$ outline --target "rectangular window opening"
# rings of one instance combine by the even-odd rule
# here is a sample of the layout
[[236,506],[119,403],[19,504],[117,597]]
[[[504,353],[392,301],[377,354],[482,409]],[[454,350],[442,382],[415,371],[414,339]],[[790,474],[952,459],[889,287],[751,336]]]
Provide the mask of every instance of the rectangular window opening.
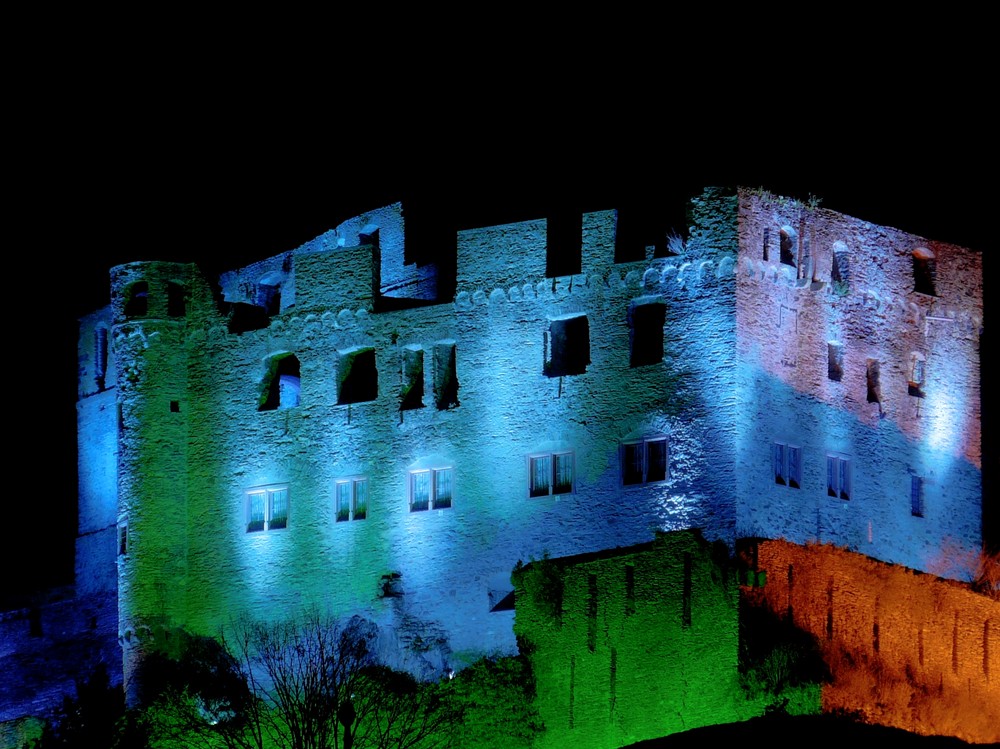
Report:
[[626,486],[666,481],[668,477],[668,453],[666,436],[652,436],[645,439],[627,442],[622,445],[621,471],[622,483]]
[[797,489],[801,487],[802,471],[801,448],[798,446],[776,441],[773,445],[772,461],[775,484]]
[[849,500],[851,495],[851,461],[849,457],[831,454],[827,456],[827,482],[828,496],[845,500]]
[[662,362],[664,353],[664,330],[666,305],[660,301],[654,302],[634,303],[629,307],[628,316],[630,347],[630,366],[634,368]]
[[367,512],[368,480],[365,476],[338,480],[335,485],[336,501],[336,521],[340,522],[365,519]]
[[246,492],[245,508],[246,514],[246,532],[253,532],[282,529],[287,527],[289,511],[289,495],[288,488],[284,486],[254,488]]
[[544,375],[551,377],[583,374],[591,363],[589,337],[589,321],[586,314],[573,314],[550,320],[545,339],[545,348]]
[[453,468],[444,468],[415,470],[410,472],[410,512],[433,509],[446,509],[452,507],[453,497]]
[[572,493],[574,489],[574,453],[571,451],[534,455],[528,457],[529,482],[529,497],[539,497]]

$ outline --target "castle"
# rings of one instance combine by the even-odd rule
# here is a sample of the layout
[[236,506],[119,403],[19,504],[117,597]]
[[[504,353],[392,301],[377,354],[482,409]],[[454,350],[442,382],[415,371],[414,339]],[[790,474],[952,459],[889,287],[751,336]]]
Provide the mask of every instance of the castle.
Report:
[[78,398],[80,506],[77,573],[79,595],[115,592],[126,684],[155,626],[177,626],[212,635],[239,613],[276,619],[312,606],[369,616],[396,634],[406,665],[429,678],[461,668],[484,654],[515,651],[511,572],[517,562],[645,544],[658,532],[694,528],[731,548],[742,537],[828,542],[894,564],[963,581],[983,541],[980,424],[979,342],[983,313],[981,256],[974,252],[758,191],[708,189],[691,201],[688,236],[665,255],[621,260],[617,215],[613,209],[583,214],[556,273],[545,219],[459,231],[455,298],[438,299],[434,268],[406,261],[403,206],[393,204],[348,221],[299,248],[222,275],[217,292],[195,265],[142,260],[111,269],[111,304],[80,321]]

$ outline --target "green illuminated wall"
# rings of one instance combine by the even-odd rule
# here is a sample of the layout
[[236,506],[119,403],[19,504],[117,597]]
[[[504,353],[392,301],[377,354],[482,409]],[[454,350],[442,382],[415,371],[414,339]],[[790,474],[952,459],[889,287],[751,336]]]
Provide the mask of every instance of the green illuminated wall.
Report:
[[742,720],[760,712],[760,706],[744,699],[738,680],[738,583],[723,554],[713,558],[712,549],[696,530],[659,534],[652,543],[596,554],[535,561],[516,571],[516,632],[533,665],[537,686],[536,706],[546,727],[538,746],[606,749],[701,726]]

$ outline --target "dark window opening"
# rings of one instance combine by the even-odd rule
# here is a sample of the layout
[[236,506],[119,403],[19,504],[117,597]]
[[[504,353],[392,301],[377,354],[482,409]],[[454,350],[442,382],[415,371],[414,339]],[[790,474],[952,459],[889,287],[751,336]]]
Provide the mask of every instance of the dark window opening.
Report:
[[260,282],[257,287],[257,300],[256,304],[263,309],[268,316],[272,316],[280,313],[281,301],[281,288],[280,283],[272,283]]
[[227,324],[229,333],[238,334],[267,328],[270,322],[267,312],[261,307],[243,302],[236,302],[231,304]]
[[128,289],[124,313],[126,317],[135,317],[147,315],[148,310],[148,284],[144,281],[139,281],[132,284]]
[[936,296],[936,261],[934,253],[926,248],[918,248],[913,251],[913,262],[914,292]]
[[457,376],[457,367],[456,344],[451,341],[443,341],[434,344],[434,381],[433,385],[435,404],[438,410],[445,410],[459,405],[458,395],[459,383]]
[[648,483],[661,482],[667,480],[668,470],[668,459],[667,442],[665,437],[660,437],[622,444],[622,483],[627,486]]
[[180,413],[180,402],[177,400],[171,400],[169,406],[170,412],[175,413]]
[[630,332],[630,367],[636,367],[659,363],[663,360],[664,346],[663,341],[666,305],[660,302],[636,303],[629,306],[628,321]]
[[582,213],[577,210],[563,210],[549,216],[547,220],[546,277],[551,278],[580,274],[582,266]]
[[845,291],[849,283],[850,269],[849,255],[846,244],[839,241],[834,243],[832,251],[831,281],[841,285]]
[[867,402],[872,403],[882,403],[880,385],[880,364],[878,360],[872,359],[867,359],[866,370],[867,392]]
[[119,525],[118,546],[118,555],[123,556],[127,554],[128,550],[128,530],[127,525]]
[[167,294],[168,316],[173,317],[183,317],[186,313],[186,289],[184,285],[174,282],[167,282]]
[[769,227],[765,227],[763,231],[762,254],[762,258],[766,263],[769,259],[769,253],[770,231]]
[[300,375],[300,368],[298,359],[293,353],[270,357],[258,408],[259,411],[293,408],[299,405]]
[[550,377],[583,374],[590,363],[589,322],[585,313],[551,320],[547,334],[546,347],[547,358],[544,367],[544,374]]
[[99,391],[103,391],[105,387],[107,370],[108,356],[108,328],[100,327],[95,330],[95,360],[94,364],[95,372],[95,383]]
[[828,342],[828,379],[832,381],[841,382],[843,375],[843,345],[835,342]]
[[785,227],[780,230],[780,262],[793,267],[797,267],[796,258],[797,251],[796,244],[796,234],[794,230],[789,227]]
[[339,382],[337,404],[342,405],[376,400],[378,393],[378,374],[376,364],[375,348],[366,347],[340,352],[339,361]]
[[402,351],[402,387],[400,397],[400,410],[407,410],[424,407],[423,399],[424,391],[424,353],[422,349],[406,347]]

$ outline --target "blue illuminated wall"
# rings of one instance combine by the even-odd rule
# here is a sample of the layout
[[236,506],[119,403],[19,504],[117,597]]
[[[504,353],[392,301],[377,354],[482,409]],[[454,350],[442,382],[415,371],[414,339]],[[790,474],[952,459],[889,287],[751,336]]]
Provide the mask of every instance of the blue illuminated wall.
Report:
[[[709,539],[734,540],[735,366],[735,199],[712,197],[712,205],[695,215],[687,250],[678,256],[615,264],[615,211],[583,216],[580,275],[546,278],[547,223],[543,219],[458,233],[458,287],[454,301],[379,312],[386,277],[397,279],[403,218],[397,205],[347,223],[292,252],[222,276],[224,301],[268,309],[264,323],[236,333],[193,266],[146,262],[113,268],[111,313],[117,366],[118,520],[127,527],[127,547],[118,567],[127,677],[144,636],[155,626],[182,626],[212,634],[241,614],[280,619],[312,606],[370,616],[394,632],[395,661],[429,677],[438,675],[487,653],[515,651],[510,573],[517,560],[581,553],[649,541],[657,530],[701,527]],[[250,491],[287,493],[287,527],[247,533],[247,509]],[[646,442],[663,441],[668,457],[663,474],[625,486],[622,465],[626,443],[646,456]],[[450,507],[410,511],[411,474],[425,469],[450,486]],[[367,481],[365,518],[336,521],[337,482]],[[635,322],[637,305],[662,308],[662,325],[651,329],[663,342],[634,359]],[[264,405],[275,361],[293,356],[297,399]],[[349,369],[368,348],[374,352],[377,386],[361,398],[345,396]],[[570,491],[529,485],[533,458],[572,467]],[[416,377],[424,395],[400,408]],[[428,286],[416,279],[418,300]],[[718,204],[730,218],[718,222]]]

